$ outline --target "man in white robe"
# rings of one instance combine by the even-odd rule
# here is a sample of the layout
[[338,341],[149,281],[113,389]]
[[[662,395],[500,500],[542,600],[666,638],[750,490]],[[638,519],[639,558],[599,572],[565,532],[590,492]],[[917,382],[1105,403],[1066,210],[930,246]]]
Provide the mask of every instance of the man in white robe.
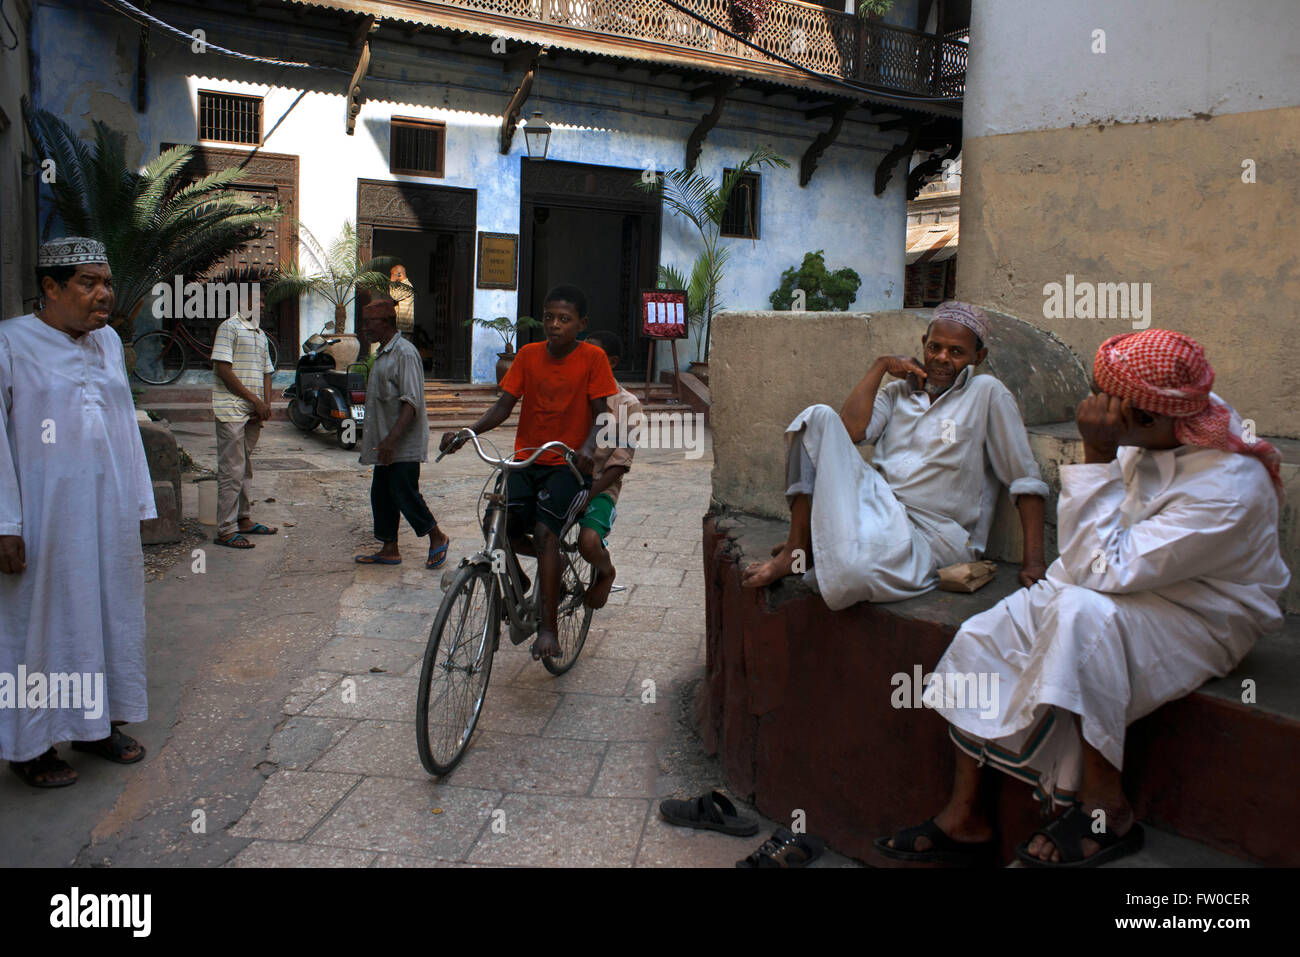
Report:
[[61,741],[121,764],[143,759],[144,749],[114,726],[146,719],[144,580],[139,521],[155,517],[153,493],[118,334],[107,326],[113,303],[110,269],[101,242],[74,237],[42,245],[36,266],[44,303],[37,313],[0,322],[0,758],[33,787],[58,787],[74,783],[77,775],[52,746]]
[[[925,824],[875,842],[884,855],[913,862],[972,863],[991,854],[992,822],[984,763],[1034,785],[1036,797],[1068,809],[1018,848],[1018,857],[1029,866],[1092,866],[1141,849],[1143,837],[1120,785],[1126,726],[1237,666],[1260,635],[1281,627],[1278,599],[1291,579],[1278,543],[1279,455],[1269,443],[1243,435],[1240,418],[1210,391],[1214,375],[1198,343],[1178,333],[1155,329],[1111,338],[1100,347],[1094,366],[1095,394],[1081,403],[1076,417],[1085,448],[1085,464],[1062,466],[1058,521],[1061,553],[1043,581],[965,622],[937,666],[924,700],[947,719],[958,753],[953,795],[945,809]],[[959,701],[951,691],[971,675],[993,689],[992,702]]]
[[[1014,397],[996,377],[975,375],[975,368],[986,358],[989,323],[982,310],[964,303],[946,302],[936,309],[923,340],[924,363],[900,355],[877,358],[837,415],[828,405],[814,405],[797,416],[787,429],[787,497],[792,510],[789,536],[770,561],[746,567],[741,577],[744,587],[762,587],[792,573],[805,572],[805,580],[834,611],[861,601],[888,602],[918,596],[936,587],[939,568],[980,558],[986,545],[1000,484],[1007,486],[1020,514],[1025,543],[1020,581],[1028,586],[1044,575],[1043,514],[1047,487],[1041,480]],[[854,446],[865,441],[875,445],[872,464],[867,464]],[[880,387],[886,373],[902,379]]]

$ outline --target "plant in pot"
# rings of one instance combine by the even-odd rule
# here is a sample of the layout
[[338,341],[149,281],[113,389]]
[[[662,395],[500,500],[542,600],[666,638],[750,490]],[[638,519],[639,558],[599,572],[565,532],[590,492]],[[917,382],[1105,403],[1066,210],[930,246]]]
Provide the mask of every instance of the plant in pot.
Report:
[[799,269],[792,267],[782,273],[780,286],[768,298],[774,310],[788,310],[793,309],[796,289],[803,292],[802,311],[846,311],[855,298],[861,283],[859,275],[848,266],[832,272],[825,265],[823,250],[806,253]]
[[24,116],[38,159],[52,161],[59,175],[49,185],[54,207],[68,234],[92,237],[103,242],[112,272],[115,300],[110,324],[123,339],[128,369],[134,369],[133,327],[136,316],[157,282],[171,283],[174,276],[200,277],[284,214],[280,206],[252,203],[242,192],[229,188],[241,171],[231,168],[194,179],[185,173],[194,147],[181,145],[162,152],[138,172],[126,162],[126,136],[99,121],[93,121],[94,143],[88,145],[59,117],[23,103]]
[[[700,172],[677,169],[670,170],[660,177],[634,179],[637,188],[659,195],[671,212],[686,219],[698,232],[703,247],[691,268],[691,282],[698,282],[702,315],[701,334],[696,340],[696,363],[708,364],[712,316],[723,307],[717,297],[731,249],[721,244],[721,226],[731,195],[745,173],[764,166],[789,167],[789,163],[767,147],[760,147],[724,175],[720,183]],[[680,288],[689,288],[689,282]]]
[[466,320],[465,325],[478,327],[491,330],[501,336],[503,343],[503,351],[499,352],[495,371],[497,384],[499,385],[516,356],[515,341],[519,330],[524,330],[541,327],[542,323],[529,316],[521,316],[512,322],[507,316],[499,316],[490,320],[479,318]]
[[374,257],[363,262],[359,256],[359,238],[351,222],[345,221],[339,234],[326,248],[303,223],[294,221],[299,231],[300,244],[313,262],[314,270],[307,270],[294,263],[282,263],[266,295],[268,306],[309,293],[316,293],[334,306],[334,322],[325,335],[342,340],[326,350],[334,357],[337,368],[345,368],[357,358],[361,347],[356,335],[347,331],[347,315],[359,289],[389,295],[391,286],[390,271],[400,261],[391,256]]
[[[700,256],[693,265],[689,281],[675,266],[661,265],[658,269],[658,285],[660,289],[684,291],[686,295],[685,313],[686,325],[689,334],[698,334],[704,318],[705,308],[709,295],[709,285],[708,264],[704,256]],[[692,361],[690,371],[708,385],[707,361]]]

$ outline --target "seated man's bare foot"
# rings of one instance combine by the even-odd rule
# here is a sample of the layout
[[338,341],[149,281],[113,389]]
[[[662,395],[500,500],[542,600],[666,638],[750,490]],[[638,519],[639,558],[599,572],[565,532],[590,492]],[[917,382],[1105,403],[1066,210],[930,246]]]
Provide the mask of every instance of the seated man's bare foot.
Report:
[[[1111,806],[1104,806],[1100,802],[1082,801],[1083,811],[1091,818],[1098,821],[1104,820],[1106,828],[1117,837],[1122,837],[1130,831],[1136,822],[1135,816],[1130,805],[1108,802]],[[1046,835],[1036,834],[1030,840],[1026,849],[1027,853],[1043,861],[1057,863],[1063,861],[1060,851]],[[1097,841],[1084,837],[1080,842],[1080,848],[1085,860],[1097,854],[1102,847]],[[1105,818],[1093,817],[1099,808],[1105,812]]]
[[556,634],[548,631],[539,630],[531,650],[533,659],[537,660],[548,657],[557,657],[562,653]]
[[743,588],[761,588],[773,583],[788,575],[793,574],[793,563],[792,550],[784,544],[778,550],[775,557],[766,562],[751,564],[743,570],[741,583]]
[[583,603],[588,607],[594,609],[603,608],[607,602],[616,576],[616,570],[612,567],[607,575],[599,574],[591,586],[586,592]]

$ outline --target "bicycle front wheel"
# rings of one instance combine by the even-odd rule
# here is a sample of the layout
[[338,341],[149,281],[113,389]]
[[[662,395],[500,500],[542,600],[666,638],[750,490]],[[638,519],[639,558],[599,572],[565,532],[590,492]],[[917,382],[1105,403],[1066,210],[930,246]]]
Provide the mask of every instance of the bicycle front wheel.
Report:
[[584,645],[590,626],[593,610],[584,604],[587,590],[594,581],[595,571],[583,557],[578,547],[579,526],[575,523],[566,534],[561,546],[561,556],[563,564],[562,581],[557,616],[558,632],[557,636],[561,649],[561,655],[541,659],[544,667],[552,674],[557,676],[566,672],[573,666]]
[[430,633],[419,682],[416,723],[417,741],[421,763],[430,774],[442,776],[448,774],[463,757],[480,715],[485,698],[499,627],[497,587],[489,566],[469,564],[459,570],[446,591]]
[[165,385],[176,381],[186,369],[187,359],[185,348],[180,339],[167,331],[153,330],[136,338],[131,342],[136,358],[134,373],[141,381],[153,385]]

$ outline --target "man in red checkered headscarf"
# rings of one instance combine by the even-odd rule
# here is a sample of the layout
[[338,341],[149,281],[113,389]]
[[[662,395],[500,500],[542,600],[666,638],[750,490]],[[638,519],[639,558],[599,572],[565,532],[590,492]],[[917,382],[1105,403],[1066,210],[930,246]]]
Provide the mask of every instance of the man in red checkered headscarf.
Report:
[[[1060,554],[1044,580],[965,622],[936,668],[925,699],[948,720],[959,757],[950,803],[928,823],[876,841],[883,855],[910,861],[970,862],[988,858],[995,848],[983,765],[989,764],[1034,786],[1036,796],[1067,808],[1017,849],[1021,862],[1033,866],[1091,866],[1140,849],[1143,834],[1120,787],[1126,726],[1237,666],[1260,636],[1282,625],[1278,600],[1291,578],[1278,546],[1279,457],[1272,445],[1254,437],[1231,408],[1210,391],[1215,375],[1198,343],[1183,334],[1156,329],[1108,338],[1094,361],[1094,391],[1075,413],[1084,451],[1084,464],[1062,466],[1058,521]],[[990,701],[956,701],[952,676],[971,676],[993,689]]]

